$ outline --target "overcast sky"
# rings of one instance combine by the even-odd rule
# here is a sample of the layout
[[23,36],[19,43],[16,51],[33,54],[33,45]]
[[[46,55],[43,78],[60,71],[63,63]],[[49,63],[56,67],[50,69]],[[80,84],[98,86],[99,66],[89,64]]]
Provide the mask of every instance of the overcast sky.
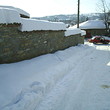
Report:
[[[12,6],[23,9],[23,10],[27,11],[30,15],[32,17],[39,17],[51,15],[66,14],[73,14],[77,13],[77,1],[79,0],[0,0],[0,5],[7,5]],[[80,13],[90,13],[97,12],[96,7],[97,9],[97,5],[96,4],[101,0],[80,0],[81,4],[80,5]],[[109,3],[109,0],[105,0],[108,1]]]

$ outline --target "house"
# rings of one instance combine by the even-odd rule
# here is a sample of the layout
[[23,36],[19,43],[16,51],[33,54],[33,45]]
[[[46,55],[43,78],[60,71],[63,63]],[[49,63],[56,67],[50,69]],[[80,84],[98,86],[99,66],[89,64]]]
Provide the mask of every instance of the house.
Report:
[[[89,38],[95,35],[105,35],[106,33],[106,27],[103,20],[89,20],[85,22],[79,24],[79,28],[82,30],[85,30],[86,32],[86,33],[85,37],[88,38]],[[74,27],[75,27],[75,26],[74,25]]]

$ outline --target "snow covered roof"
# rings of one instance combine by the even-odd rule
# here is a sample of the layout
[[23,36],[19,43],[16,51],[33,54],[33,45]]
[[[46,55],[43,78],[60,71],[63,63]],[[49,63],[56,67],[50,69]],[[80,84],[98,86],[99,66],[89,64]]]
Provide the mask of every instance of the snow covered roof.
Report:
[[[82,29],[105,29],[106,27],[103,20],[89,20],[85,22],[79,24],[79,28]],[[73,27],[77,27],[75,26],[77,25],[73,26]]]
[[21,23],[21,19],[19,13],[15,10],[11,9],[3,8],[0,7],[0,23],[3,24],[16,23]]
[[22,9],[11,6],[1,6],[0,4],[0,8],[4,8],[16,10],[20,15],[24,15],[28,17],[30,17],[30,14],[23,10]]
[[31,19],[21,18],[21,25],[22,23],[20,30],[23,31],[28,31],[41,30],[66,30],[66,25],[64,23],[60,22],[52,22],[41,20]]
[[67,30],[65,32],[65,36],[76,35],[77,34],[81,34],[81,36],[85,35],[86,33],[87,32],[80,30],[82,29],[76,28],[75,28],[69,27],[71,28],[67,28]]
[[21,25],[20,30],[23,31],[27,31],[42,30],[66,30],[66,25],[64,23],[60,22],[52,22],[40,20],[25,18],[21,18],[19,12],[17,10],[9,8],[0,7],[0,24],[5,24],[16,23],[20,23]]
[[18,12],[18,11],[12,9],[4,8],[0,8],[0,15],[1,15],[0,19],[0,23],[3,24],[17,23],[21,23],[21,25],[20,30],[22,31],[26,31],[41,30],[66,30],[66,25],[64,23],[58,22],[52,22],[40,20],[31,19],[21,18]]
[[81,34],[81,30],[77,28],[67,28],[67,30],[65,32],[65,36],[68,36],[77,34]]

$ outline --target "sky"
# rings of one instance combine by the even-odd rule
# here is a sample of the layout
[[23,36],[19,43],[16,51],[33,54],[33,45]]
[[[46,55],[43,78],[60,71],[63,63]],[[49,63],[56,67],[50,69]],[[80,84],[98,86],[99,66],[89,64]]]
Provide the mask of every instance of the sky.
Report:
[[[0,0],[0,5],[5,5],[12,6],[23,9],[24,10],[29,13],[31,17],[39,17],[52,15],[65,14],[76,14],[77,12],[77,3],[78,5],[77,1],[79,0],[15,0],[17,1],[13,0]],[[101,0],[80,0],[80,12],[81,14],[86,13],[92,13],[97,12],[96,7],[97,9],[97,3]],[[109,0],[105,0],[108,1],[109,3]]]

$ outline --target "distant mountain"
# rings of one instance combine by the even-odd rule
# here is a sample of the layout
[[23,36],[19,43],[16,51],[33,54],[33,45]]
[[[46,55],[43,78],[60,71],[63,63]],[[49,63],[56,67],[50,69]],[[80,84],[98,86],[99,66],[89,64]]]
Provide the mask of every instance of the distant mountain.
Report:
[[[54,22],[63,22],[67,24],[73,25],[77,23],[77,14],[70,14],[66,15],[62,14],[60,15],[47,16],[41,17],[31,17],[34,19],[42,20],[46,20]],[[100,13],[91,13],[87,14],[81,14],[80,17],[80,22],[85,22],[83,21],[90,20],[101,19],[102,14]]]
[[68,19],[68,18],[76,16],[75,14],[73,15],[56,15],[50,16],[38,17],[31,17],[35,19],[46,20],[56,20],[54,19],[64,20]]

